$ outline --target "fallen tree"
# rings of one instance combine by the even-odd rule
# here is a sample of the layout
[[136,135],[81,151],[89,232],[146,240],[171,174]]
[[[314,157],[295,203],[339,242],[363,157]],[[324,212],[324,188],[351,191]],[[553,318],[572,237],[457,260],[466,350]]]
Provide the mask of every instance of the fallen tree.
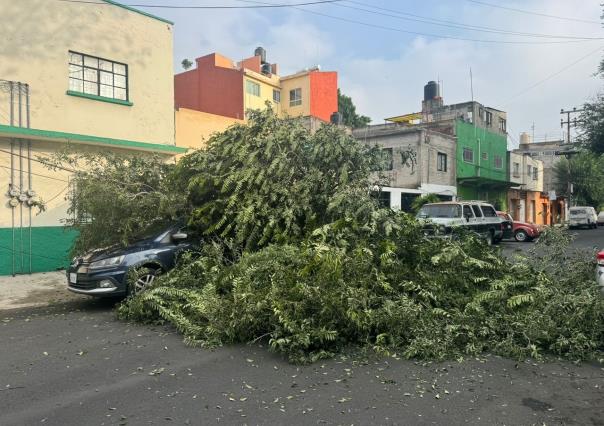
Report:
[[379,150],[363,146],[333,126],[326,126],[313,135],[296,120],[281,120],[269,111],[252,113],[247,126],[238,125],[212,137],[207,149],[185,156],[170,179],[182,190],[190,225],[207,238],[199,253],[186,255],[177,268],[157,280],[153,287],[120,305],[119,314],[123,319],[174,324],[189,344],[207,346],[268,339],[271,349],[288,357],[292,362],[306,362],[329,357],[351,344],[415,358],[442,359],[490,352],[518,358],[550,354],[571,359],[602,359],[604,348],[604,303],[593,282],[593,263],[581,256],[568,256],[568,238],[559,230],[548,231],[531,256],[510,262],[469,234],[454,241],[425,238],[418,222],[407,214],[379,208],[369,191],[381,182],[372,171],[381,169]]

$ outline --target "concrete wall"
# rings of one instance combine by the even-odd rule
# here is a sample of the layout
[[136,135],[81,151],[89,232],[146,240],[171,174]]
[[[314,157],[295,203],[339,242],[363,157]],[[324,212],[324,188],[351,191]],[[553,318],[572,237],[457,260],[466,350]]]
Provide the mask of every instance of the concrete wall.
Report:
[[[303,74],[297,75],[290,77],[285,77],[281,79],[281,94],[282,114],[294,117],[311,115],[310,103],[311,95],[310,76],[307,72]],[[302,95],[301,104],[296,106],[290,106],[290,90],[296,89],[300,87]]]
[[[506,137],[486,130],[458,120],[456,127],[457,143],[457,178],[469,178],[478,177],[495,181],[507,182],[507,160],[507,141]],[[473,151],[474,157],[472,162],[464,161],[463,156],[464,148],[468,148]],[[495,167],[495,157],[501,158],[501,168]],[[486,159],[483,159],[483,153],[486,154]]]
[[[0,26],[2,33],[0,40],[0,79],[29,83],[31,90],[31,127],[66,132],[164,144],[174,144],[172,47],[173,29],[169,23],[110,4],[94,5],[69,2],[38,0],[0,0]],[[66,95],[69,86],[69,50],[127,64],[130,106]]]
[[[392,148],[393,156],[393,170],[383,172],[389,179],[388,188],[398,188],[398,190],[390,189],[392,196],[400,199],[400,193],[434,193],[447,196],[456,196],[455,158],[456,148],[455,139],[449,135],[445,135],[420,128],[408,128],[395,125],[377,125],[353,131],[353,137],[369,145],[377,145],[385,149]],[[447,171],[437,171],[437,156],[438,152],[447,155]],[[395,206],[400,205],[400,201],[393,200]]]
[[205,147],[207,141],[214,133],[221,132],[225,130],[232,125],[239,123],[243,123],[244,121],[231,118],[183,108],[176,110],[176,145],[184,148],[197,149]]
[[310,90],[311,94],[310,105],[310,115],[317,117],[329,123],[332,114],[338,111],[338,102],[337,91],[338,85],[336,72],[328,72],[312,71],[310,74]]
[[[280,114],[282,109],[281,106],[283,102],[283,98],[279,103],[273,101],[273,90],[281,91],[278,75],[265,75],[248,70],[244,70],[243,88],[244,94],[244,111],[251,109],[262,109],[266,108],[266,102],[268,102],[276,113]],[[250,81],[260,86],[260,95],[258,96],[246,92],[246,81]]]
[[214,53],[196,59],[196,69],[174,75],[174,103],[177,108],[186,108],[238,119],[244,119],[244,98],[243,71],[233,68],[232,62],[223,56]]

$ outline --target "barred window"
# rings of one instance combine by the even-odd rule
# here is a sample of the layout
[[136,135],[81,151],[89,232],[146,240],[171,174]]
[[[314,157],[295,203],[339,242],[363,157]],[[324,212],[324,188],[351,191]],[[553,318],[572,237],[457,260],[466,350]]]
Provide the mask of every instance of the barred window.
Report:
[[501,156],[495,155],[494,158],[494,167],[497,169],[502,169],[503,167],[503,160]]
[[437,155],[437,171],[441,171],[446,172],[447,170],[447,154],[438,152]]
[[281,99],[281,93],[279,90],[273,89],[273,101],[276,103],[280,103]]
[[96,57],[75,52],[69,50],[69,90],[76,92],[120,100],[129,101],[128,84],[128,65]]
[[464,162],[473,163],[474,161],[473,151],[471,148],[465,147],[463,149],[463,158]]

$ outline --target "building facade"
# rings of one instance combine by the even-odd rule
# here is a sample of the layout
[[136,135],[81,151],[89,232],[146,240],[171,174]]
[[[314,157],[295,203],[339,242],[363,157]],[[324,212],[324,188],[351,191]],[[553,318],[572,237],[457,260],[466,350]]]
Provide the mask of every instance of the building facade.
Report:
[[386,119],[386,121],[405,123],[410,126],[420,125],[433,131],[454,136],[456,140],[455,158],[457,197],[463,200],[482,200],[490,202],[498,209],[507,210],[507,191],[511,185],[508,180],[507,165],[507,114],[503,111],[488,107],[474,101],[445,105],[440,93],[439,84],[431,80],[424,88],[424,95],[421,112]]
[[418,197],[427,194],[436,194],[443,200],[454,200],[457,195],[455,166],[456,144],[453,136],[434,131],[418,126],[408,126],[395,123],[380,125],[374,125],[354,130],[352,135],[358,140],[371,146],[378,145],[389,160],[386,170],[381,171],[388,178],[388,185],[382,188],[380,198],[383,204],[396,210],[410,211],[412,202]]
[[508,192],[508,211],[515,220],[540,225],[545,225],[550,223],[550,210],[548,194],[543,192],[543,162],[535,159],[528,155],[520,154],[513,152],[508,153],[509,158],[508,162],[509,166],[509,180],[513,185]]
[[570,145],[562,140],[556,140],[533,142],[529,134],[524,133],[520,135],[520,141],[519,148],[513,151],[514,154],[526,156],[542,163],[543,167],[542,179],[543,183],[543,190],[542,203],[545,204],[545,197],[547,197],[547,210],[543,213],[544,223],[550,225],[564,222],[566,219],[566,211],[568,207],[565,195],[556,192],[557,183],[554,170],[556,163],[562,158],[556,155],[556,152],[567,150]]
[[197,146],[196,140],[204,137],[194,128],[203,127],[207,117],[210,126],[220,121],[210,116],[224,117],[222,127],[216,130],[223,130],[230,125],[246,119],[246,111],[250,109],[264,109],[267,103],[280,117],[312,117],[328,123],[332,114],[338,110],[337,89],[337,72],[320,71],[318,67],[307,69],[292,75],[279,76],[277,64],[271,64],[266,61],[266,51],[259,47],[253,56],[236,63],[217,52],[196,59],[196,68],[174,75],[175,105],[178,113],[183,109],[210,114],[206,117],[200,116],[201,124],[192,124],[192,128],[177,132],[177,146]]
[[[70,172],[66,170],[49,170],[40,160],[68,147],[81,151],[111,151],[134,155],[157,154],[168,159],[185,150],[175,146],[174,129],[172,50],[173,26],[171,22],[111,1],[104,1],[97,4],[36,0],[11,1],[1,0],[3,12],[0,16],[4,36],[0,40],[0,163],[0,184],[4,201],[0,209],[0,275],[47,271],[66,266],[67,253],[75,236],[64,229],[61,220],[67,216],[66,194],[70,187]],[[38,200],[44,201],[47,209],[38,215],[33,205]]]

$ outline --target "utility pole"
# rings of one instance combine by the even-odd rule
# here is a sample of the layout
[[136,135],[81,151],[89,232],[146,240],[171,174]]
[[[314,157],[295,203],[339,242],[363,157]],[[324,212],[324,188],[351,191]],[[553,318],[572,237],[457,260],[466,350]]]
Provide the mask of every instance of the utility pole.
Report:
[[571,127],[577,127],[577,124],[580,123],[580,120],[577,120],[576,115],[571,121],[571,114],[575,114],[585,111],[582,109],[578,109],[574,106],[572,110],[567,110],[561,109],[560,115],[566,114],[566,121],[561,117],[561,128],[564,128],[565,123],[567,126],[567,143],[571,143]]

